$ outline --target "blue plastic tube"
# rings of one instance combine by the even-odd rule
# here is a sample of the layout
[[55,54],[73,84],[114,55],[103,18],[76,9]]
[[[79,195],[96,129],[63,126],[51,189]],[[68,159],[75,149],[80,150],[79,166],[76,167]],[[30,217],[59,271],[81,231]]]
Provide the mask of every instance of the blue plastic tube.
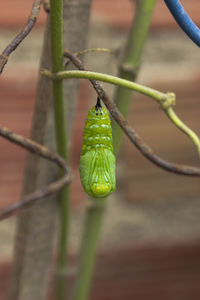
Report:
[[190,38],[194,43],[200,47],[200,30],[194,23],[191,19],[186,12],[183,7],[178,0],[164,0],[168,8],[175,19],[176,21],[182,29]]

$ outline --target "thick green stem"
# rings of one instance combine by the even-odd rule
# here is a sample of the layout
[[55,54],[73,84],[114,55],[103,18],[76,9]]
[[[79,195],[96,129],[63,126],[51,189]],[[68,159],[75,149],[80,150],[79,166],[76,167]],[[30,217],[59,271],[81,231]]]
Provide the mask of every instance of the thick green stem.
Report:
[[[134,82],[137,76],[145,43],[151,20],[153,11],[156,1],[157,0],[140,0],[136,2],[136,13],[129,35],[123,57],[118,77],[126,79]],[[114,101],[121,112],[125,117],[127,116],[131,98],[132,94],[130,90],[118,87],[115,94]],[[122,132],[119,126],[115,123],[113,123],[113,145],[115,153],[118,154],[121,140]]]
[[82,238],[78,268],[78,272],[72,297],[72,300],[84,300],[88,299],[93,271],[96,255],[100,233],[104,212],[106,199],[99,199],[101,200],[94,199],[90,199],[91,202],[86,212],[86,216]]
[[[67,255],[67,250],[69,219],[69,188],[65,187],[62,191],[60,197],[61,202],[60,205],[60,231],[58,249],[57,274],[58,274],[57,287],[57,300],[65,300],[65,289],[66,283],[64,274],[66,273]],[[50,0],[50,7],[51,41],[52,63],[52,71],[55,72],[64,71],[63,60],[63,0]],[[65,111],[64,92],[62,80],[54,80],[53,83],[54,111],[57,148],[58,152],[64,159],[68,160],[67,128],[66,124]]]

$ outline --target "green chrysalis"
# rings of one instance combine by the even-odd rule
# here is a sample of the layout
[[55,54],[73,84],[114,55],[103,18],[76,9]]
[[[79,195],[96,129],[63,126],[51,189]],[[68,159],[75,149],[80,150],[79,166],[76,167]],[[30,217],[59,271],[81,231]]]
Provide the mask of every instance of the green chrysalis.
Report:
[[85,123],[83,138],[82,148],[79,167],[81,183],[86,193],[93,197],[98,198],[102,198],[107,196],[113,192],[116,188],[115,169],[115,157],[113,153],[112,136],[112,129],[108,111],[100,106],[100,99],[97,99],[97,104],[88,112],[88,116]]

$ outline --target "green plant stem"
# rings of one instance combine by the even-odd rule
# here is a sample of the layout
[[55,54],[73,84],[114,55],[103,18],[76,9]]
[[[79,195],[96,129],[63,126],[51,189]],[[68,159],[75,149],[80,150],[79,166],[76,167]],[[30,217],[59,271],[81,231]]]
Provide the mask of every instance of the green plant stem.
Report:
[[[62,191],[60,195],[60,229],[58,249],[57,268],[58,279],[57,280],[57,300],[65,300],[65,288],[66,284],[65,279],[67,259],[67,250],[69,219],[69,188],[65,187]],[[52,64],[52,71],[56,72],[64,70],[63,61],[63,17],[63,4],[62,0],[50,0],[50,8],[51,42]],[[62,80],[54,80],[53,83],[54,112],[57,149],[59,154],[66,160],[68,160],[67,128],[66,124],[65,111],[64,92]]]
[[200,158],[200,142],[199,138],[195,132],[193,131],[181,121],[179,117],[175,114],[174,110],[170,107],[168,108],[167,108],[165,112],[168,117],[173,123],[178,128],[189,137],[196,147],[199,156]]
[[78,271],[72,297],[72,300],[84,300],[88,299],[93,271],[100,234],[101,227],[103,219],[105,204],[106,199],[91,199],[88,207],[86,211],[84,230],[82,238],[79,261],[78,267]]
[[[132,81],[135,81],[137,76],[141,60],[142,55],[148,32],[156,0],[140,0],[136,2],[136,14],[130,30],[128,39],[127,40],[127,44],[124,52],[122,61],[118,77]],[[125,117],[127,116],[130,104],[132,94],[131,91],[120,86],[118,86],[115,92],[114,101],[121,112]],[[118,124],[113,122],[113,147],[116,155],[118,154],[122,135],[122,131]]]
[[160,106],[163,110],[167,116],[172,122],[178,128],[188,136],[195,145],[199,155],[200,151],[200,139],[189,127],[185,125],[175,113],[172,107],[175,103],[175,93],[163,93],[154,89],[123,79],[110,75],[95,72],[83,71],[65,71],[54,74],[45,69],[41,71],[42,74],[52,79],[56,79],[73,78],[83,78],[91,80],[97,80],[101,81],[124,87],[129,89],[140,93],[150,97],[156,101]]
[[55,74],[53,74],[49,71],[45,69],[46,70],[41,70],[41,74],[42,74],[54,80],[55,79],[59,80],[63,79],[72,78],[81,78],[85,79],[98,80],[104,82],[113,84],[119,86],[121,86],[140,93],[150,97],[159,102],[166,99],[167,95],[167,94],[161,92],[156,90],[137,83],[133,82],[114,76],[111,75],[88,71],[81,71],[77,70],[67,71],[58,72]]

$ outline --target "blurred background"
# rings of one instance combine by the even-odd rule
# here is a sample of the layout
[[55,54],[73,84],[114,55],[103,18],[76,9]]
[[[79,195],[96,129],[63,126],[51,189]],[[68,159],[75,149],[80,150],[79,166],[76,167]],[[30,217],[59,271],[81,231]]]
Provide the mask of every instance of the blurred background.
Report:
[[[153,299],[172,300],[195,300],[200,298],[200,190],[199,179],[183,177],[168,173],[151,164],[136,150],[124,135],[120,154],[117,164],[117,191],[110,198],[106,212],[92,294],[92,299],[110,300],[114,299],[139,300]],[[200,90],[200,51],[179,28],[171,16],[163,1],[159,0],[156,6],[142,61],[138,82],[165,92],[171,91],[176,93],[177,98],[175,111],[182,120],[198,134],[200,134],[199,118],[200,104],[199,98]],[[41,10],[37,25],[32,32],[11,56],[0,81],[0,123],[22,135],[29,136],[36,92],[39,65],[46,14]],[[192,143],[171,124],[155,102],[149,98],[134,93],[128,119],[130,123],[161,157],[174,162],[185,164],[198,165],[199,159]],[[128,0],[94,0],[93,3],[88,47],[105,47],[119,54],[123,48],[133,15],[132,3]],[[78,248],[86,197],[80,184],[78,168],[84,122],[88,110],[94,102],[94,94],[87,81],[81,81],[80,96],[73,131],[73,138],[71,147],[74,178],[72,185],[72,203],[73,211],[71,241],[71,252],[72,260],[70,277],[74,274],[73,264]],[[25,151],[0,138],[0,208],[19,200],[23,181],[23,174],[26,155]],[[0,3],[0,50],[1,52],[26,22],[33,0],[8,0]],[[0,223],[0,299],[4,299],[11,258],[15,225],[15,217]],[[86,64],[88,69],[115,75],[117,69],[116,60],[110,55],[103,53],[92,53],[86,55]],[[183,0],[183,5],[196,24],[200,25],[199,13],[200,4],[198,0]],[[105,84],[106,89],[111,96],[114,88]]]

